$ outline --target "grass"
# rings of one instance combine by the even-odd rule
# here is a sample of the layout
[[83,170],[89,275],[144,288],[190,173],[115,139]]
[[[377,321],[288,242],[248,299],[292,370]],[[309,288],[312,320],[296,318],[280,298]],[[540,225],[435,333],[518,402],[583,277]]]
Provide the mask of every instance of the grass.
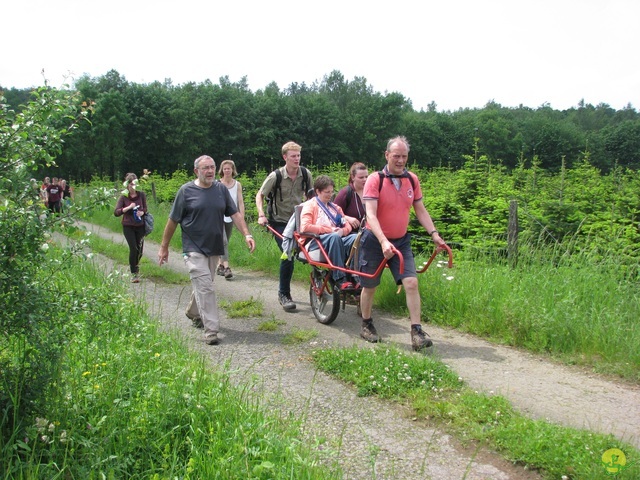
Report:
[[309,341],[318,336],[318,331],[314,329],[308,330],[306,329],[294,328],[292,332],[285,335],[282,342],[286,345],[291,345],[309,342]]
[[464,442],[487,446],[497,450],[509,460],[529,468],[540,470],[544,478],[553,479],[563,478],[592,480],[610,478],[602,463],[602,455],[611,448],[621,449],[626,455],[629,468],[615,478],[626,479],[640,478],[640,452],[610,435],[603,435],[529,419],[518,413],[504,397],[481,394],[473,391],[452,371],[440,361],[427,356],[410,354],[392,347],[380,346],[373,349],[348,348],[322,349],[314,351],[313,358],[320,369],[353,385],[361,396],[375,395],[381,398],[411,406],[417,418],[435,422],[447,431],[453,433]]
[[179,339],[160,330],[155,320],[148,317],[141,302],[134,301],[126,294],[126,284],[119,275],[103,276],[88,264],[77,259],[72,267],[73,275],[63,275],[56,279],[56,288],[62,292],[70,291],[82,307],[74,310],[66,326],[70,333],[58,376],[38,407],[32,423],[10,446],[2,442],[4,479],[69,478],[97,479],[105,478],[157,479],[182,478],[299,478],[320,479],[341,478],[341,473],[332,466],[322,465],[312,445],[303,443],[299,422],[289,416],[283,418],[262,408],[250,385],[234,386],[225,367],[213,368]]
[[260,317],[263,315],[264,306],[262,302],[252,297],[249,298],[251,299],[231,302],[227,301],[222,301],[218,304],[226,311],[228,318],[240,318],[247,317],[251,318]]

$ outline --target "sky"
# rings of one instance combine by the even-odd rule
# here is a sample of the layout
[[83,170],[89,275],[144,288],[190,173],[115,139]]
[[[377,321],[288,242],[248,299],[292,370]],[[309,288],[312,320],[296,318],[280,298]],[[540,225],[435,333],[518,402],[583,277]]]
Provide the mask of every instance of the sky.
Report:
[[209,80],[215,84],[226,75],[232,83],[245,77],[251,91],[261,90],[274,81],[283,90],[293,83],[312,85],[337,69],[348,81],[362,77],[373,90],[382,93],[398,92],[410,100],[417,111],[434,102],[438,111],[453,111],[463,108],[480,108],[492,101],[507,107],[548,105],[559,110],[575,107],[582,101],[594,105],[604,103],[618,110],[630,105],[640,111],[640,0],[395,0],[391,1],[351,0],[196,0],[11,0],[0,7],[2,37],[5,45],[0,56],[0,87],[26,88],[44,85],[63,86],[85,74],[95,78],[114,70],[129,81],[143,84],[170,79],[174,85]]

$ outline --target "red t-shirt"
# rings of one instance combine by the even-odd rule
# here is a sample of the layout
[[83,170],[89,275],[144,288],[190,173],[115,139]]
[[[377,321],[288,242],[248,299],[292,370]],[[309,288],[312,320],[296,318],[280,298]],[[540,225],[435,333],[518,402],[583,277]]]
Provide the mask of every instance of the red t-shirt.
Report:
[[410,217],[410,210],[414,202],[422,199],[422,193],[417,176],[410,172],[416,186],[415,192],[410,178],[396,178],[395,180],[402,181],[399,190],[395,185],[392,178],[383,177],[382,189],[379,188],[381,178],[378,172],[374,172],[368,177],[364,187],[363,196],[365,203],[370,200],[377,200],[377,218],[384,234],[389,239],[397,239],[402,237],[407,233]]

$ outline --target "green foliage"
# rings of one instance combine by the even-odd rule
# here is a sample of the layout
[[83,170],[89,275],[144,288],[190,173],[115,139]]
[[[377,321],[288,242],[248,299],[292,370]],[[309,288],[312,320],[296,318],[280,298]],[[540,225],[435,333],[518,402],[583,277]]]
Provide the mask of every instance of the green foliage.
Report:
[[[31,101],[17,113],[2,103],[0,114],[0,313],[0,427],[3,442],[0,447],[5,448],[4,440],[19,435],[25,419],[33,409],[37,408],[52,377],[58,370],[60,356],[73,329],[68,323],[69,316],[78,308],[73,297],[57,289],[56,278],[69,274],[69,253],[61,256],[49,253],[53,233],[63,230],[69,233],[75,231],[74,214],[79,211],[76,206],[70,206],[64,213],[54,214],[46,209],[39,195],[39,183],[30,177],[40,166],[55,167],[55,157],[61,152],[63,141],[88,115],[89,109],[72,94],[48,88],[41,88],[32,92]],[[91,203],[98,204],[110,193],[103,190],[92,193]]]
[[0,461],[5,479],[68,478],[225,478],[286,479],[296,472],[296,478],[339,478],[339,472],[324,465],[320,467],[317,451],[300,440],[299,424],[295,419],[267,413],[253,393],[251,385],[236,387],[225,366],[215,369],[181,340],[161,330],[156,321],[147,316],[144,302],[134,302],[126,293],[127,282],[117,275],[102,276],[87,263],[72,257],[69,262],[74,274],[57,278],[54,287],[65,295],[76,312],[66,319],[74,334],[66,341],[65,354],[54,383],[38,405],[26,428],[4,445]]
[[[483,109],[464,109],[454,112],[437,112],[434,104],[428,111],[415,111],[409,101],[398,92],[377,93],[361,76],[348,81],[339,71],[333,71],[312,86],[293,84],[282,90],[273,83],[263,90],[251,93],[245,77],[236,83],[223,76],[216,85],[209,81],[172,86],[171,82],[144,84],[129,82],[114,70],[99,78],[82,77],[76,83],[77,90],[94,104],[92,123],[81,126],[78,133],[66,143],[58,162],[67,176],[75,183],[87,183],[94,174],[120,180],[127,171],[140,172],[145,168],[153,168],[157,175],[164,176],[178,170],[190,171],[193,160],[205,152],[219,161],[231,155],[240,172],[269,171],[280,163],[280,146],[291,139],[303,145],[303,163],[317,170],[336,162],[348,165],[357,160],[377,168],[381,166],[386,140],[400,133],[407,135],[412,144],[412,158],[423,168],[459,168],[465,165],[465,155],[485,155],[493,165],[502,164],[509,170],[517,168],[521,158],[536,159],[545,170],[557,172],[564,158],[568,167],[580,161],[582,150],[589,149],[593,155],[592,164],[608,172],[617,166],[635,168],[640,167],[640,151],[637,138],[640,127],[640,114],[630,106],[618,112],[605,105],[581,104],[566,111],[555,111],[545,104],[537,109],[523,107],[507,108],[491,101]],[[20,101],[19,92],[11,91],[12,102]],[[38,170],[41,175],[51,173],[45,168]]]

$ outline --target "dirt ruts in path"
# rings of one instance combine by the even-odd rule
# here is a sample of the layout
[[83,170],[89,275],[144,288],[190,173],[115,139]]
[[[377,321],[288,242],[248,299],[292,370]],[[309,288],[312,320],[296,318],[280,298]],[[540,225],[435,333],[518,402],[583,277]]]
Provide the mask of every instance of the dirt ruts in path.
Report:
[[[328,439],[322,447],[331,452],[336,451],[348,478],[521,479],[538,478],[535,474],[513,466],[491,452],[468,452],[449,436],[436,429],[411,419],[409,412],[396,405],[369,398],[358,398],[352,389],[314,369],[307,356],[315,345],[358,345],[365,349],[372,347],[359,338],[360,321],[353,306],[347,306],[332,325],[326,326],[316,322],[309,306],[307,285],[295,285],[292,292],[299,309],[293,313],[283,312],[276,299],[277,279],[234,269],[234,280],[216,277],[216,288],[220,299],[237,300],[252,296],[264,302],[266,316],[272,315],[286,323],[279,332],[257,333],[256,326],[265,319],[227,319],[222,311],[221,344],[214,348],[203,344],[201,331],[193,328],[183,314],[191,288],[157,285],[147,280],[130,288],[148,301],[152,312],[167,326],[178,331],[196,348],[217,364],[228,362],[235,376],[253,385],[263,393],[268,404],[282,411],[304,415],[307,435]],[[635,445],[640,446],[640,389],[609,380],[510,348],[492,344],[472,336],[428,325],[427,329],[434,340],[433,354],[453,368],[472,388],[505,396],[518,409],[531,417],[605,433],[612,433]],[[410,350],[408,320],[376,313],[376,327],[385,342],[393,342]],[[294,328],[315,329],[320,333],[312,344],[294,347],[283,346],[282,337]],[[123,236],[95,226],[85,225],[93,233],[122,244]],[[171,252],[168,267],[185,272],[181,254]],[[145,255],[155,262],[158,246],[146,241]],[[297,263],[296,268],[309,268]]]

